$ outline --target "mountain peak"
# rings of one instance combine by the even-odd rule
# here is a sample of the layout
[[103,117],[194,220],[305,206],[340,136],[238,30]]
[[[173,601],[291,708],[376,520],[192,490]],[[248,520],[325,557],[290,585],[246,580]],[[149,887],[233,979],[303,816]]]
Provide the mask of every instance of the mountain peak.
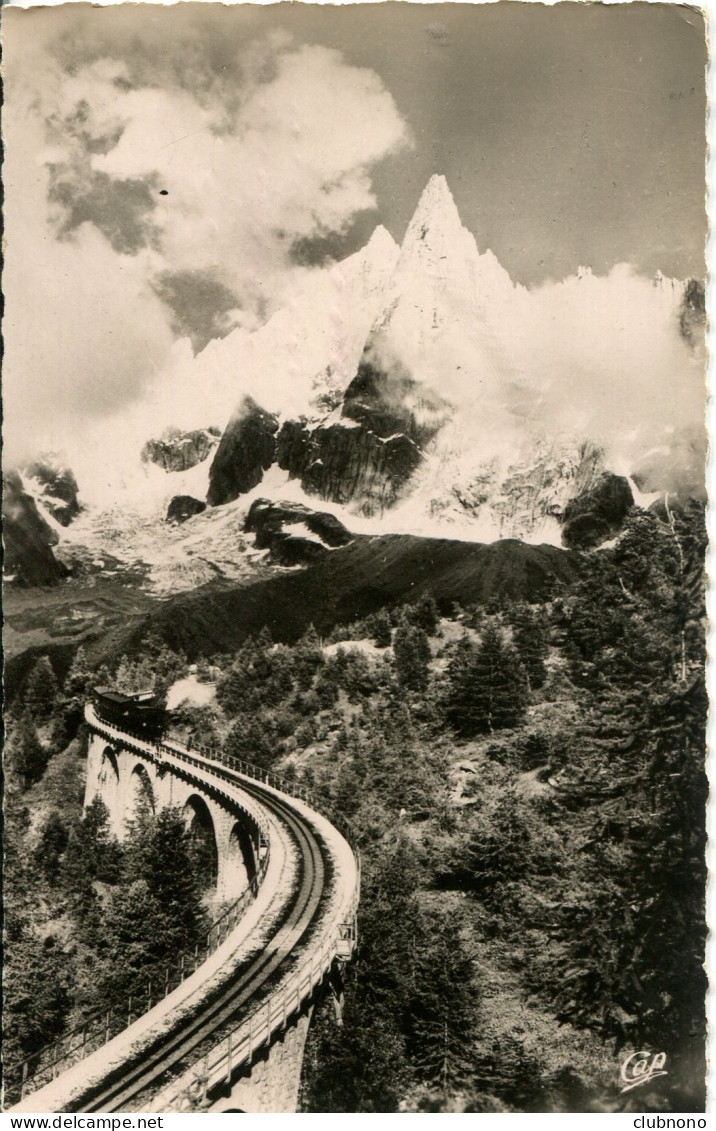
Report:
[[448,202],[455,208],[454,199],[444,174],[433,174],[430,178],[420,198],[419,207],[425,202]]
[[430,179],[422,193],[415,212],[406,231],[406,242],[411,237],[424,240],[427,234],[437,227],[454,231],[463,231],[463,226],[454,199],[444,176],[436,173]]
[[382,225],[377,225],[366,246],[379,251],[391,252],[397,254],[399,249],[397,244],[386,228]]
[[479,256],[473,236],[463,225],[454,200],[444,176],[437,174],[431,177],[422,194],[404,237],[398,269],[401,275],[413,276],[417,272],[433,278],[441,277],[447,280],[448,274],[457,289],[472,285]]

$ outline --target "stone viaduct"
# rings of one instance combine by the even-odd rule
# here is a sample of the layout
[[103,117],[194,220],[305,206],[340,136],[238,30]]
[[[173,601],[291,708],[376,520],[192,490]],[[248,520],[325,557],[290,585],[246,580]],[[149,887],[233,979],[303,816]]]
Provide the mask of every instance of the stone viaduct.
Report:
[[23,1063],[6,1069],[6,1098],[18,1112],[181,1111],[282,1113],[296,1111],[304,1047],[317,996],[341,985],[341,966],[350,959],[355,945],[360,868],[351,832],[341,818],[320,813],[321,806],[299,787],[285,785],[265,771],[202,747],[190,749],[169,737],[156,742],[110,722],[94,704],[86,707],[89,741],[85,808],[98,796],[107,804],[112,830],[121,841],[143,810],[156,813],[166,806],[179,807],[199,848],[206,883],[221,911],[194,956],[177,956],[163,983],[143,997],[99,1012]]
[[262,847],[256,809],[247,796],[243,806],[237,800],[230,806],[205,783],[198,785],[196,781],[171,771],[168,764],[145,751],[129,749],[118,741],[110,742],[100,734],[92,731],[89,745],[85,799],[85,809],[98,795],[108,807],[112,831],[119,841],[123,840],[142,803],[154,813],[167,806],[182,808],[192,834],[201,843],[206,861],[207,886],[214,888],[218,900],[229,900],[238,896],[255,876]]

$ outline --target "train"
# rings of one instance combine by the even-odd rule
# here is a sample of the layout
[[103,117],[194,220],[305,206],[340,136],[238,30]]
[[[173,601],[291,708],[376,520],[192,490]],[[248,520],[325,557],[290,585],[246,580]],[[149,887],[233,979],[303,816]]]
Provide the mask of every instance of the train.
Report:
[[92,701],[96,714],[102,721],[152,742],[160,741],[165,735],[168,724],[168,713],[165,708],[163,699],[151,691],[132,693],[126,693],[105,687],[95,687],[92,691]]

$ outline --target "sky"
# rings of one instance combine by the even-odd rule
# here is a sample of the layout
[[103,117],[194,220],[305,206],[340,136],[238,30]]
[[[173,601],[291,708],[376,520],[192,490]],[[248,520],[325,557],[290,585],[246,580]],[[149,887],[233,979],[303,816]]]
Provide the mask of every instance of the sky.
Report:
[[34,452],[140,401],[165,372],[177,342],[188,342],[195,354],[236,327],[254,330],[333,261],[361,248],[379,222],[399,241],[431,174],[445,174],[461,216],[482,251],[490,248],[514,281],[535,290],[575,274],[580,265],[606,277],[619,263],[642,275],[704,276],[705,40],[702,17],[692,9],[675,5],[412,5],[387,3],[336,7],[182,5],[4,10],[6,190],[5,444],[8,461]]

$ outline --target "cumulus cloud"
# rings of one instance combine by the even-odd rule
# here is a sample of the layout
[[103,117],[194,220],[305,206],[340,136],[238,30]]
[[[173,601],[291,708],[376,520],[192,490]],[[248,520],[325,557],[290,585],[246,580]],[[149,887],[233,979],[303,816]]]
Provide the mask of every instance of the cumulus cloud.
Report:
[[156,26],[141,44],[129,30],[113,39],[96,32],[101,20],[76,23],[74,38],[56,34],[57,24],[10,20],[6,35],[14,62],[8,70],[5,113],[7,254],[4,283],[7,300],[5,388],[8,459],[46,444],[61,447],[86,424],[142,399],[167,363],[174,339],[186,337],[196,352],[237,326],[254,326],[265,320],[311,269],[295,263],[294,245],[347,231],[356,215],[375,206],[370,167],[409,141],[405,123],[376,73],[347,64],[337,51],[317,46],[294,46],[285,36],[256,38],[238,44],[184,34],[158,48]]
[[436,452],[448,450],[466,479],[492,461],[507,475],[509,467],[533,458],[536,446],[546,439],[558,448],[589,442],[603,449],[607,466],[628,476],[649,465],[651,452],[661,451],[663,483],[667,466],[693,488],[702,480],[705,451],[705,362],[702,326],[695,326],[689,338],[681,330],[684,283],[676,280],[643,278],[627,264],[619,264],[603,277],[586,270],[535,289],[512,287],[498,296],[475,317],[455,320],[442,341],[425,336],[417,348],[418,326],[391,339],[388,365],[397,378],[405,369],[425,377],[430,388],[446,397],[452,407],[454,423],[435,437]]
[[619,264],[603,277],[584,270],[561,282],[548,284],[529,294],[522,304],[523,319],[517,358],[526,386],[540,390],[535,401],[540,418],[602,444],[616,459],[633,468],[640,455],[669,436],[688,431],[703,432],[705,387],[703,336],[695,333],[692,341],[685,340],[679,325],[685,286],[680,281],[639,276],[628,264]]

